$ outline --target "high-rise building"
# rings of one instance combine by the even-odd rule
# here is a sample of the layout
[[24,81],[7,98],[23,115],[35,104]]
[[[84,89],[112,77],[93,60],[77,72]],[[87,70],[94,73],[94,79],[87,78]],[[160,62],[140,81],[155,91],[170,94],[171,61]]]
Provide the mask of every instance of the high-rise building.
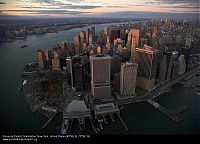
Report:
[[187,47],[184,47],[183,50],[184,55],[185,59],[186,69],[186,73],[188,70],[188,66],[190,58],[191,49]]
[[109,28],[110,42],[112,45],[114,43],[114,39],[120,38],[120,30],[115,28],[111,28],[110,30]]
[[157,69],[158,61],[159,56],[158,58],[159,51],[155,49],[155,51],[152,47],[145,45],[144,44],[144,48],[136,48],[136,62],[138,65],[137,82],[137,86],[146,90],[151,91],[155,86],[155,81]]
[[87,42],[86,41],[86,35],[85,31],[81,31],[80,34],[80,44],[83,45],[83,43]]
[[139,46],[140,32],[140,30],[136,29],[131,29],[130,31],[132,35],[132,38],[135,38],[135,47],[138,48]]
[[171,75],[171,79],[173,79],[177,77],[178,75],[179,62],[178,61],[178,51],[173,51],[172,54],[172,64]]
[[185,46],[189,48],[191,48],[192,42],[192,38],[190,37],[186,37]]
[[166,52],[168,51],[164,52],[163,57],[162,55],[161,61],[159,65],[159,70],[158,79],[163,82],[166,82],[170,80],[171,73],[172,69],[172,63],[173,61],[171,52]]
[[67,49],[68,45],[66,41],[62,41],[61,45],[61,49],[63,52],[67,51]]
[[157,37],[158,31],[158,27],[156,26],[152,26],[152,35],[156,35]]
[[73,78],[74,84],[73,82],[74,86],[73,86],[76,90],[77,91],[83,91],[85,89],[84,82],[84,76],[83,69],[83,65],[80,60],[80,58],[78,58],[74,57],[73,60]]
[[136,83],[137,71],[138,64],[134,63],[130,63],[126,62],[128,63],[124,63],[121,65],[120,80],[120,92],[122,97],[127,97],[134,96],[135,92]]
[[114,75],[114,84],[113,82],[114,86],[113,84],[114,89],[116,92],[120,92],[120,72],[116,73]]
[[111,60],[112,58],[108,55],[92,55],[90,56],[90,60],[91,78],[91,90],[92,94],[95,99],[112,99],[111,94],[110,76],[111,66]]
[[86,31],[86,41],[88,45],[89,43],[89,36],[91,32],[89,28],[87,28]]
[[91,27],[91,33],[93,38],[95,38],[95,27]]
[[50,50],[46,50],[45,55],[45,56],[48,66],[52,66],[52,51]]
[[53,70],[60,70],[60,58],[53,58],[52,61],[52,66]]
[[181,75],[184,73],[185,73],[186,68],[185,59],[184,55],[183,54],[179,56],[178,61],[178,74]]
[[80,51],[81,44],[80,39],[80,35],[76,35],[74,38],[74,44],[75,52],[78,56],[80,54],[81,50]]
[[42,50],[38,50],[38,60],[39,68],[45,68],[46,66],[45,58],[45,54]]
[[66,68],[68,75],[68,80],[69,78],[68,82],[70,86],[73,86],[74,85],[73,78],[72,64],[72,60],[71,57],[67,57],[66,60]]
[[147,39],[145,38],[141,38],[141,47],[142,49],[144,45],[147,45]]

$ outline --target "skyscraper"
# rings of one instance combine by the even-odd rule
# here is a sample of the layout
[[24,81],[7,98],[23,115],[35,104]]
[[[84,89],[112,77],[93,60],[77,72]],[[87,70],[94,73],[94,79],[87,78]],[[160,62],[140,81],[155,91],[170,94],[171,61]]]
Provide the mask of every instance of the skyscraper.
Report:
[[91,55],[90,58],[91,77],[91,90],[92,94],[95,99],[112,99],[111,94],[110,78],[111,64],[111,57],[108,55]]
[[120,38],[120,30],[115,28],[111,28],[110,30],[109,28],[110,42],[112,45],[114,43],[114,39]]
[[120,92],[122,97],[129,97],[134,95],[135,93],[136,81],[137,73],[137,69],[138,65],[135,63],[130,63],[126,62],[121,65],[120,80]]
[[150,91],[154,88],[155,84],[155,79],[157,70],[158,60],[158,53],[159,51],[155,49],[154,51],[151,46],[144,45],[144,48],[136,48],[136,63],[138,64],[137,85],[137,86],[146,90]]
[[74,83],[73,87],[76,88],[76,91],[83,91],[85,89],[84,82],[83,66],[82,62],[81,61],[80,57],[73,57],[73,67],[72,65],[73,71],[73,85]]
[[45,60],[45,54],[42,50],[38,50],[38,60],[39,68],[45,68],[46,65]]
[[80,44],[82,45],[84,45],[82,44],[86,42],[86,36],[85,31],[81,31],[80,34]]
[[179,56],[178,61],[178,74],[181,75],[184,73],[185,73],[186,68],[185,59],[184,55],[183,54]]
[[132,35],[132,38],[135,38],[135,47],[138,48],[139,46],[140,32],[140,30],[136,29],[131,29],[130,31]]
[[48,66],[52,66],[52,51],[50,50],[46,50],[45,55],[45,56]]
[[81,46],[80,35],[76,35],[74,38],[74,44],[75,52],[78,56],[79,55],[81,51],[80,48]]

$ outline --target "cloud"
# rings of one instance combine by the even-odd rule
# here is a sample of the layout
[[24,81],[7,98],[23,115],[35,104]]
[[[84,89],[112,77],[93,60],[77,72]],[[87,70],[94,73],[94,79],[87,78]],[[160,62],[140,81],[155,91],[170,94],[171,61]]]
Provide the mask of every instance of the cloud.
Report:
[[66,4],[68,5],[63,5],[49,6],[24,6],[18,5],[17,7],[21,8],[30,9],[92,9],[97,8],[102,6],[98,6],[84,5],[78,5]]
[[2,10],[2,12],[21,12],[25,14],[29,14],[33,13],[40,14],[47,14],[45,15],[54,14],[76,14],[74,15],[78,14],[82,14],[91,13],[89,12],[84,12],[74,11],[60,10]]
[[6,2],[0,2],[0,5],[2,5],[6,4]]
[[157,5],[166,4],[187,4],[185,3],[195,4],[199,3],[199,0],[152,0],[154,1],[145,2],[145,4],[153,4]]

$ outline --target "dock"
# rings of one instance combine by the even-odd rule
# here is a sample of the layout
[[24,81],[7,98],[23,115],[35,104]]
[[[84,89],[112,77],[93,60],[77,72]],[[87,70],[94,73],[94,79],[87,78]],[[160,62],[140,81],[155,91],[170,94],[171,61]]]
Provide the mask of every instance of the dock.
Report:
[[43,129],[47,127],[47,126],[57,114],[56,112],[50,119],[49,117],[49,119],[42,128]]
[[126,131],[128,131],[128,129],[124,122],[123,121],[120,115],[118,113],[117,115],[122,123]]
[[169,118],[175,122],[177,123],[182,121],[182,119],[180,117],[176,116],[178,113],[183,112],[183,109],[185,112],[185,107],[181,108],[182,109],[177,109],[172,112],[163,107],[158,103],[150,99],[151,100],[147,100],[147,102],[153,106],[158,110],[164,114]]

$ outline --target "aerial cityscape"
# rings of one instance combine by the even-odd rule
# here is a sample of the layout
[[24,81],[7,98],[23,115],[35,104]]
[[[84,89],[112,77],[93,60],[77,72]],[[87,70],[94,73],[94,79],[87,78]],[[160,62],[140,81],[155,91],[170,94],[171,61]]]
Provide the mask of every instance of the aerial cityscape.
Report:
[[116,1],[112,0],[105,1],[81,0],[0,0],[0,47],[1,67],[0,72],[1,90],[0,88],[2,114],[1,125],[4,139],[11,138],[23,138],[9,136],[9,134],[57,134],[61,135],[78,134],[200,134],[200,46],[199,1],[195,0],[180,1],[176,0],[147,0],[143,1],[133,0]]

